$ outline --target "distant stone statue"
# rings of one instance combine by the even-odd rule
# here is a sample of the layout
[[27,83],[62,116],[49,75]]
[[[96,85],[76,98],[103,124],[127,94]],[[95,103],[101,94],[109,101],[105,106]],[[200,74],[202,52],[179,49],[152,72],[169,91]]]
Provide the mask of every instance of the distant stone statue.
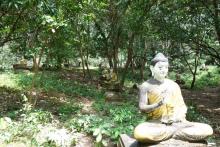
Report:
[[19,61],[20,63],[18,64],[21,64],[25,66],[27,66],[27,60],[23,58]]
[[117,74],[112,70],[114,69],[101,68],[100,83],[101,85],[109,90],[118,91],[119,87],[119,83],[118,81]]
[[200,70],[204,71],[208,71],[208,65],[207,67],[205,63],[203,63],[200,68]]
[[18,64],[13,64],[13,69],[29,69],[27,66],[27,60],[22,57],[22,58],[19,62]]
[[171,80],[166,78],[168,71],[168,60],[162,53],[158,53],[152,60],[152,63],[150,67],[152,74],[152,78],[148,80],[139,86],[139,99],[140,97],[139,106],[140,110],[147,113],[152,119],[152,121],[142,123],[137,126],[134,131],[134,136],[138,141],[148,143],[154,143],[163,141],[172,138],[187,141],[198,141],[203,140],[209,136],[213,134],[213,129],[207,124],[200,123],[194,122],[190,122],[186,120],[187,107],[186,106],[183,99],[180,88],[177,83]]
[[180,85],[184,85],[185,83],[185,82],[182,78],[181,80],[181,75],[178,73],[176,73],[176,78],[175,82]]

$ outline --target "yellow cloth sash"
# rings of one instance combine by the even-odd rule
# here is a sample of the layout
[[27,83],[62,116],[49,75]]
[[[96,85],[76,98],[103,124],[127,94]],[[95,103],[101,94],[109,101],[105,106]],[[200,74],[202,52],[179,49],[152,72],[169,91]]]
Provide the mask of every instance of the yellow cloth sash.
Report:
[[157,119],[155,120],[166,118],[166,119],[170,119],[176,115],[174,111],[175,111],[178,113],[179,110],[183,111],[180,113],[184,114],[186,111],[186,107],[184,102],[182,96],[179,86],[176,83],[172,82],[173,83],[169,83],[169,90],[165,92],[162,92],[165,90],[161,90],[160,87],[157,87],[147,93],[148,101],[149,104],[152,104],[157,103],[165,97],[167,98],[167,103],[150,112],[149,115],[152,119]]

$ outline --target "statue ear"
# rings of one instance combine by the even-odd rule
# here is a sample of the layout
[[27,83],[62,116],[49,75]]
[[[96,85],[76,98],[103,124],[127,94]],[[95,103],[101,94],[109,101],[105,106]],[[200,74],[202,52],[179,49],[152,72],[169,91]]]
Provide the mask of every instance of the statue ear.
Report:
[[154,68],[151,64],[150,67],[150,68],[152,76],[154,76]]

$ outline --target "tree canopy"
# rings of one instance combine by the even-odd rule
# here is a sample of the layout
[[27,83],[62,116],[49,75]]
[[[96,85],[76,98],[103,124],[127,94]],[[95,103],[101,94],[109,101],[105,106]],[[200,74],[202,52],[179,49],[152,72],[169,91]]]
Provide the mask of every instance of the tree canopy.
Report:
[[[128,68],[139,68],[143,80],[143,70],[145,65],[155,53],[160,51],[165,53],[173,62],[174,66],[179,66],[176,61],[189,65],[189,68],[193,74],[192,68],[198,64],[191,65],[192,60],[198,61],[195,56],[205,59],[207,63],[220,65],[220,19],[219,15],[220,11],[218,0],[207,1],[203,0],[196,1],[192,0],[174,0],[170,1],[160,0],[142,0],[138,1],[124,0],[79,0],[75,1],[67,0],[46,0],[42,1],[37,0],[7,0],[0,3],[0,46],[10,45],[12,52],[19,54],[25,58],[33,60],[34,66],[37,69],[43,57],[45,57],[45,63],[56,65],[59,69],[62,64],[70,60],[75,59],[81,60],[82,65],[85,77],[89,72],[89,58],[101,58],[106,59],[109,67],[114,69],[117,74],[119,69],[123,69],[125,76]],[[122,86],[124,82],[123,76],[121,82]]]

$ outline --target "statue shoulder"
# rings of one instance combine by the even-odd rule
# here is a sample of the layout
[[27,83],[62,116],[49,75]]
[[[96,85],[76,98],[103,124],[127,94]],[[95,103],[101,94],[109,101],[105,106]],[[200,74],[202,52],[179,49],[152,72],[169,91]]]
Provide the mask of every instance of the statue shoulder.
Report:
[[148,81],[146,81],[144,82],[137,87],[140,89],[147,89],[149,86],[150,85]]
[[180,86],[174,81],[170,79],[166,79],[166,83],[170,85],[172,85],[177,88],[180,88]]

